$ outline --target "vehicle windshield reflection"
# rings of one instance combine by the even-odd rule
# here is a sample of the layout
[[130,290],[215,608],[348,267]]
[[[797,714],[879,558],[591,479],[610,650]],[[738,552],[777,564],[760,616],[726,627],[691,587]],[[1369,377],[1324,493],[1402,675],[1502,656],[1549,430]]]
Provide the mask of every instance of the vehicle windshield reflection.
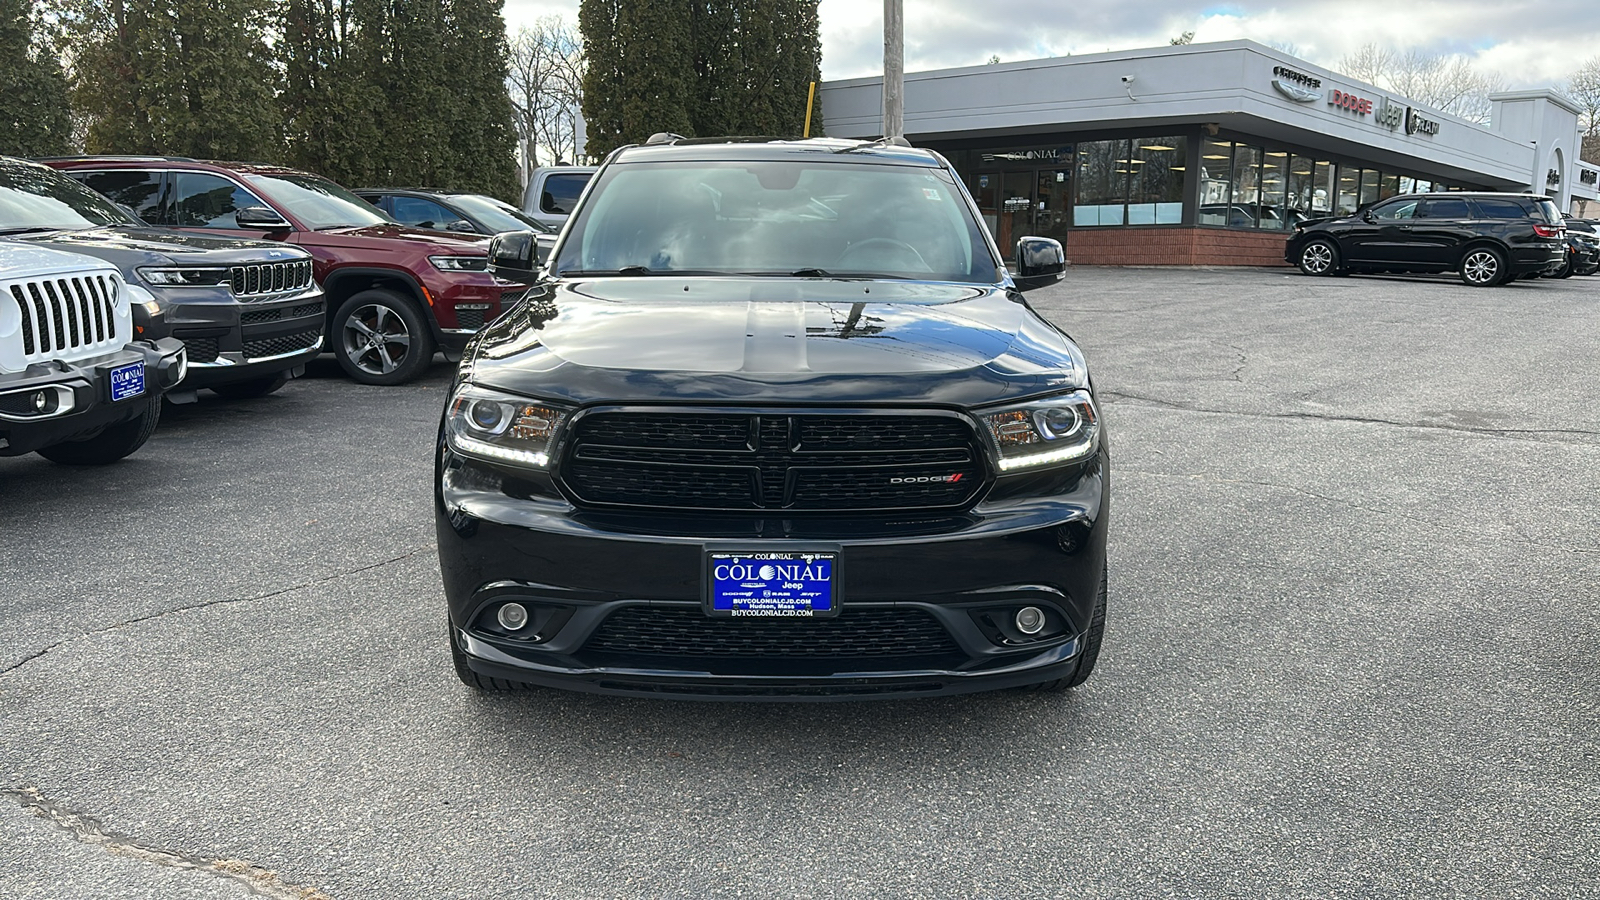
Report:
[[991,284],[1000,277],[980,228],[957,185],[941,170],[925,167],[848,162],[784,162],[747,162],[735,166],[701,163],[615,165],[606,170],[572,225],[551,271],[558,276],[621,274],[770,274],[791,277],[889,278]]

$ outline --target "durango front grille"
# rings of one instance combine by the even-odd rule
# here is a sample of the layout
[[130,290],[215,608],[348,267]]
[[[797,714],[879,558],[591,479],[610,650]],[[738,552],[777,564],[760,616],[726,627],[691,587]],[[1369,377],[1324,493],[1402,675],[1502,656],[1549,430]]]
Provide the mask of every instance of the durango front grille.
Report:
[[972,502],[986,476],[982,447],[966,421],[954,415],[934,413],[791,414],[748,414],[600,411],[577,418],[561,470],[562,481],[579,502],[592,505],[711,510],[855,511],[960,507]]
[[289,262],[235,266],[230,269],[230,285],[233,294],[246,302],[258,302],[278,295],[303,291],[312,285],[312,263],[309,259]]
[[129,339],[128,335],[117,336],[114,310],[119,283],[115,277],[108,273],[52,278],[26,278],[9,282],[3,302],[13,304],[19,315],[22,364],[56,358],[79,358],[119,347]]
[[258,340],[246,340],[243,344],[243,354],[247,361],[288,354],[308,349],[315,345],[322,335],[320,328],[314,330],[273,338]]
[[711,618],[697,608],[630,606],[611,614],[587,641],[582,653],[701,659],[811,660],[846,659],[850,660],[960,657],[960,650],[946,630],[932,615],[920,609],[843,609],[837,617],[809,619]]

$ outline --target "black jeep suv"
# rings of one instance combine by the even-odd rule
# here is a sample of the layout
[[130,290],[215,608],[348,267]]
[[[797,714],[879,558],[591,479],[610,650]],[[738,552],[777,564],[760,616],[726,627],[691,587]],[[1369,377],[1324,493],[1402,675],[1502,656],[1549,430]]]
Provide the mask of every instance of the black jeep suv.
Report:
[[1367,272],[1456,272],[1468,286],[1492,286],[1561,267],[1565,257],[1564,221],[1551,199],[1533,195],[1494,193],[1454,192],[1404,195],[1376,203],[1351,216],[1300,223],[1286,243],[1285,259],[1310,276]]
[[0,237],[97,257],[117,267],[133,301],[133,323],[138,339],[179,338],[187,349],[188,373],[182,384],[165,396],[178,403],[195,399],[195,389],[206,388],[229,398],[257,397],[278,390],[320,352],[323,342],[323,293],[313,280],[311,256],[302,249],[233,238],[202,236],[152,228],[110,200],[50,168],[23,160],[0,157]]
[[1013,278],[956,173],[940,155],[884,142],[691,143],[664,136],[610,155],[540,272],[532,233],[498,235],[490,254],[496,273],[532,285],[526,296],[469,344],[443,413],[436,460],[437,533],[456,671],[466,684],[493,690],[529,683],[635,695],[758,699],[921,695],[1013,686],[1073,687],[1092,672],[1105,617],[1109,460],[1106,436],[1084,357],[1072,339],[1032,311],[1020,292],[1061,280],[1065,262],[1058,242],[1023,237]]

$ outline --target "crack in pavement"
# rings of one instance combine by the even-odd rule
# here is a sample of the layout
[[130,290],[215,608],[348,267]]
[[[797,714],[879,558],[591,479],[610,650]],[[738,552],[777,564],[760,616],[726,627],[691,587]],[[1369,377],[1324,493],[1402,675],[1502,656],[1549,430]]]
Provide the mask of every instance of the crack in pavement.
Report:
[[106,831],[99,821],[86,814],[72,810],[48,798],[34,786],[17,789],[0,789],[0,795],[12,799],[24,809],[49,822],[59,830],[83,843],[99,846],[108,853],[159,866],[192,871],[238,883],[255,895],[280,900],[331,900],[330,896],[315,887],[297,885],[284,881],[274,872],[242,860],[208,858],[152,846]]
[[1438,423],[1420,423],[1370,417],[1308,412],[1253,412],[1212,408],[1154,397],[1101,388],[1096,390],[1097,396],[1115,400],[1130,400],[1173,410],[1215,415],[1270,419],[1315,420],[1377,425],[1418,430],[1437,430],[1549,444],[1591,446],[1595,442],[1583,440],[1538,439],[1535,435],[1568,435],[1600,438],[1600,431],[1582,429],[1540,428],[1527,429],[1479,427]]
[[1119,468],[1116,474],[1201,481],[1223,484],[1251,485],[1291,492],[1322,501],[1341,505],[1366,513],[1399,518],[1458,535],[1464,534],[1491,541],[1504,541],[1547,550],[1585,554],[1600,554],[1600,548],[1581,545],[1554,545],[1530,539],[1495,533],[1479,529],[1447,525],[1399,511],[1369,507],[1341,498],[1322,494],[1292,485],[1247,479],[1233,479],[1194,473],[1175,473]]
[[432,545],[412,550],[395,557],[346,571],[308,580],[279,589],[253,596],[214,599],[163,610],[136,617],[60,640],[29,655],[0,671],[0,676],[7,675],[69,643],[118,629],[174,614],[216,606],[255,602],[270,599],[295,591],[369,571],[408,559],[427,550],[435,549]]

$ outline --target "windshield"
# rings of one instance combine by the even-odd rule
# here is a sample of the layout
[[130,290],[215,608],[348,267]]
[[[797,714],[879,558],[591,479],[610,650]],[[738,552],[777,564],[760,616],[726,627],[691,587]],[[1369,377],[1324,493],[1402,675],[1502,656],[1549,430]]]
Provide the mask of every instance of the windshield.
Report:
[[803,161],[616,164],[605,170],[571,225],[552,270],[555,275],[688,273],[882,277],[986,283],[998,281],[998,271],[979,226],[957,184],[941,168],[810,160]]
[[510,231],[532,230],[538,232],[547,232],[551,230],[507,204],[486,196],[466,194],[449,197],[457,206],[474,216],[496,233]]
[[263,191],[311,230],[393,224],[392,219],[370,204],[331,181],[316,176],[282,174],[278,175],[245,175],[246,180]]
[[106,198],[68,177],[48,168],[18,161],[0,160],[0,233],[39,230],[77,230],[106,225],[138,225],[142,222]]

